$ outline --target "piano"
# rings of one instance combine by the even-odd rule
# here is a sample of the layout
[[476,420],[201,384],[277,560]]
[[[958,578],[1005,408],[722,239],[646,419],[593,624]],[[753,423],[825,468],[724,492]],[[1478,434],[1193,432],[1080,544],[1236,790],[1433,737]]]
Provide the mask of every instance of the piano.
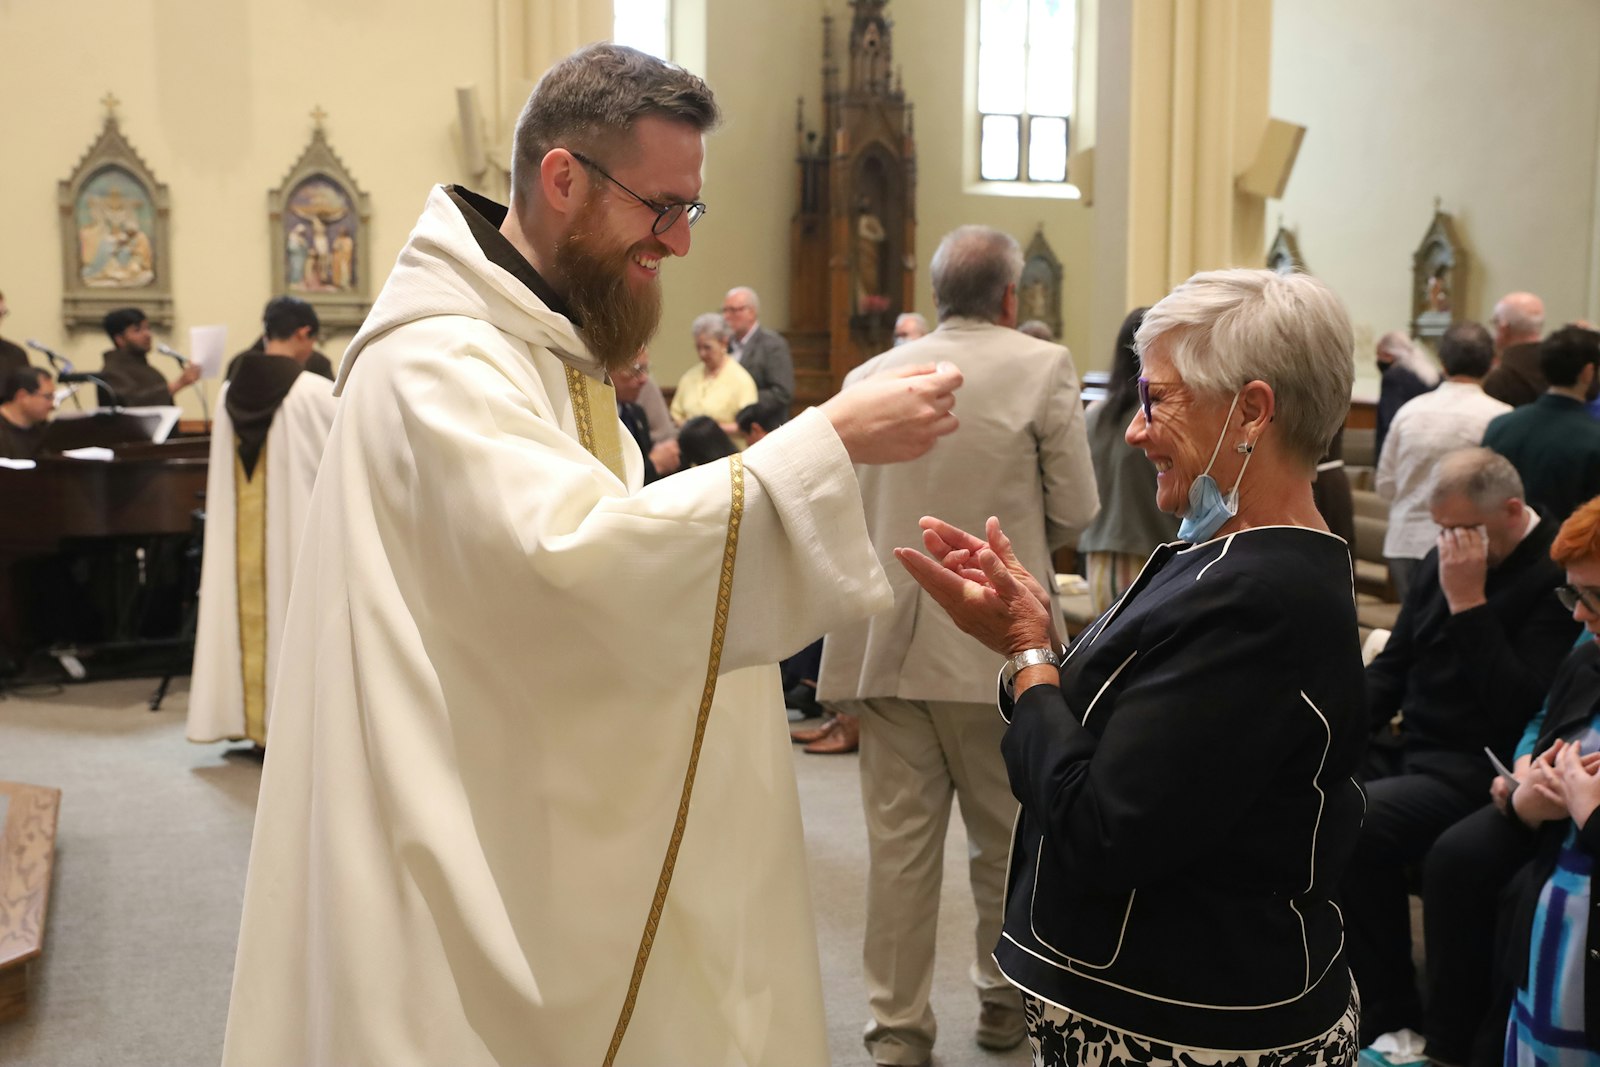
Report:
[[[113,444],[114,458],[104,461],[45,455],[28,471],[0,467],[0,661],[8,655],[20,666],[48,643],[28,611],[57,572],[62,570],[61,552],[110,543],[108,539],[149,538],[159,535],[191,535],[194,511],[200,506],[206,482],[209,436],[174,438],[160,444],[146,442]],[[149,633],[133,632],[132,620],[120,609],[105,628],[105,637],[112,642],[137,644],[152,639]],[[169,645],[179,634],[175,631],[162,642]],[[65,588],[60,595],[77,595]]]

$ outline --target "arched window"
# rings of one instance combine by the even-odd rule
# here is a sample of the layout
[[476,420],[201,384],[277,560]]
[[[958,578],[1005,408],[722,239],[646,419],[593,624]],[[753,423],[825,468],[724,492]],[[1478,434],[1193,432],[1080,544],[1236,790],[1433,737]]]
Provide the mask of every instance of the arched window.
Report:
[[616,43],[630,46],[664,59],[670,59],[670,0],[614,0],[614,20],[613,39]]
[[1065,183],[1077,68],[1078,0],[979,0],[979,30],[977,76],[977,108],[979,115],[979,176],[983,181]]

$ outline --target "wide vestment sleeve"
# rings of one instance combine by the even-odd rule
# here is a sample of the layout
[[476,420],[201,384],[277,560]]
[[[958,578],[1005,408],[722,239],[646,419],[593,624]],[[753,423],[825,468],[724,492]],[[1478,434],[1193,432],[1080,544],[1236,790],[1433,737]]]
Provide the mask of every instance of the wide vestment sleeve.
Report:
[[[289,611],[299,664],[281,672],[246,896],[225,1063],[600,1063],[611,1035],[678,806],[705,678],[733,497],[728,460],[639,488],[640,456],[625,432],[627,485],[579,445],[562,362],[475,320],[443,316],[405,325],[368,345],[350,375],[318,482]],[[790,757],[773,663],[840,621],[887,606],[889,589],[866,536],[854,474],[831,424],[819,413],[802,417],[744,453],[744,500],[721,671],[678,865],[620,1063],[825,1063],[817,965]]]
[[[1091,873],[1101,890],[1125,890],[1160,881],[1214,851],[1234,833],[1240,817],[1269,790],[1275,769],[1306,744],[1326,744],[1327,734],[1310,729],[1322,717],[1290,683],[1293,670],[1263,671],[1262,664],[1283,664],[1285,628],[1293,625],[1265,583],[1240,575],[1229,583],[1197,583],[1176,613],[1145,640],[1087,708],[1068,708],[1059,687],[1032,686],[1016,700],[1002,746],[1014,795],[1043,828],[1044,841],[1066,870]],[[1107,716],[1103,730],[1087,729],[1096,716]]]

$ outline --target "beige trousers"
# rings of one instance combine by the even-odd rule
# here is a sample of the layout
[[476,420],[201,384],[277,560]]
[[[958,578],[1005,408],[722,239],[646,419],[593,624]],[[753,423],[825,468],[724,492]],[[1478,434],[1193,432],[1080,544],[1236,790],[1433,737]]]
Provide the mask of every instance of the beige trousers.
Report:
[[958,799],[969,842],[969,874],[976,908],[975,959],[970,972],[980,1000],[1021,1010],[1020,994],[1002,976],[991,955],[1001,932],[1006,863],[1017,803],[1012,797],[999,746],[1006,726],[993,705],[875,698],[861,703],[860,774],[869,848],[864,967],[871,1018],[863,1041],[879,1064],[917,1064],[928,1060],[936,1035],[936,1021],[930,1005],[945,840],[952,796]]

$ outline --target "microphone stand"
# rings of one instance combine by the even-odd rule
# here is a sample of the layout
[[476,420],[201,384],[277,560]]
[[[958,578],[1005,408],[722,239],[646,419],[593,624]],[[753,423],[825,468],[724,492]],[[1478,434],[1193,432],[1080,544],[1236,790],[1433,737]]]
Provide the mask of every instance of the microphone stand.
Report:
[[[196,389],[197,396],[202,410],[202,418],[204,431],[209,435],[211,428],[211,419],[204,389],[200,384],[202,379],[198,379],[192,384]],[[157,348],[161,353],[175,360],[184,369],[192,365],[192,361],[164,344]]]
[[[71,373],[75,370],[71,361],[57,355],[54,351],[34,340],[28,339],[25,344],[45,355],[59,382],[63,373]],[[69,397],[79,411],[83,410],[82,402],[75,389],[69,392]]]

